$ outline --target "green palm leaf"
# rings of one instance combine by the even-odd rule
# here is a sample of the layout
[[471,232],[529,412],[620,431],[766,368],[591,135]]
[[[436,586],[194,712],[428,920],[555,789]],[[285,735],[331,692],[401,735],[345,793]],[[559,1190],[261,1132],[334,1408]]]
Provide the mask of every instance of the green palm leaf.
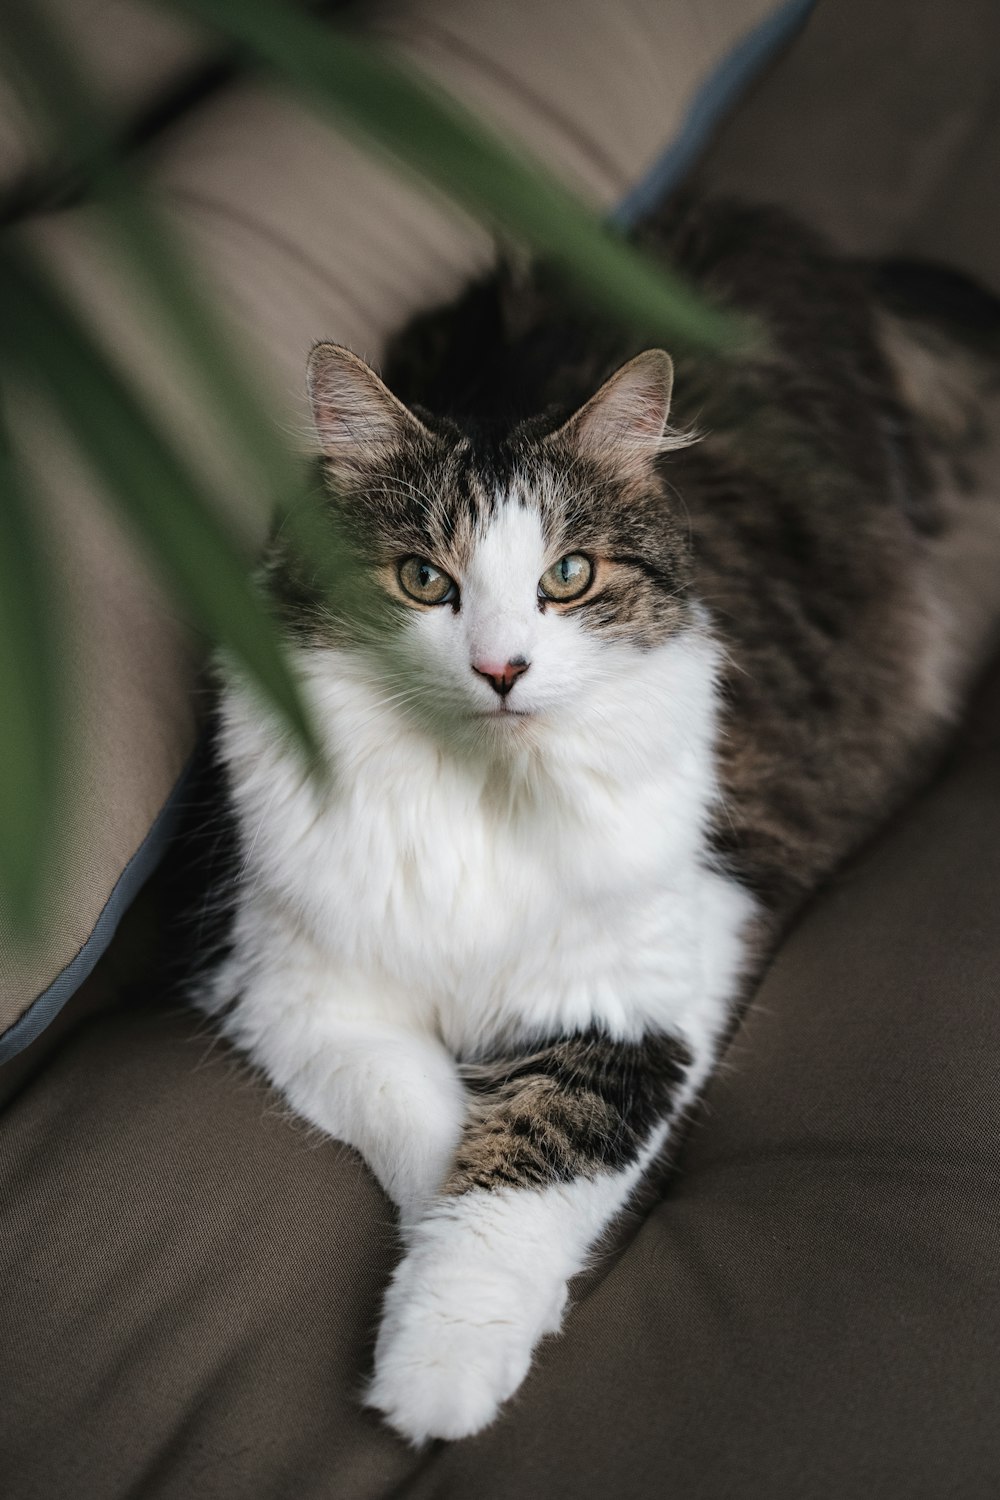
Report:
[[0,915],[6,914],[22,937],[32,936],[37,925],[47,864],[60,811],[62,733],[59,713],[62,705],[57,597],[27,482],[12,452],[5,424],[0,420],[0,713]]
[[292,726],[314,756],[319,748],[268,614],[251,583],[235,540],[209,504],[188,467],[152,424],[145,410],[90,336],[65,298],[24,251],[7,246],[0,253],[0,314],[8,343],[19,363],[56,409],[118,509],[145,545],[158,568],[208,636],[226,646]]

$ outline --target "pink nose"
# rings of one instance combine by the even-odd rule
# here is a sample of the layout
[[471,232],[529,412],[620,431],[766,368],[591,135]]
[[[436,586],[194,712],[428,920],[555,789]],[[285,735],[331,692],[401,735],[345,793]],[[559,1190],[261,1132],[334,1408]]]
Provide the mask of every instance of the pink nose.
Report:
[[516,679],[528,670],[530,663],[519,656],[510,659],[505,665],[483,660],[472,663],[472,670],[478,675],[484,677],[501,697],[505,697],[511,690]]

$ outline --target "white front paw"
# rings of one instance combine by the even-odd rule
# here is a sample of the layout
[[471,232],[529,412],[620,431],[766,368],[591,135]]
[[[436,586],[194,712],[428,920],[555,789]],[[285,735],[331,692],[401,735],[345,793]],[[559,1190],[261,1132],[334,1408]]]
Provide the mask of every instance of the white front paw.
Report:
[[401,1262],[388,1291],[375,1354],[375,1371],[366,1403],[379,1410],[400,1434],[416,1444],[431,1438],[457,1439],[477,1433],[494,1419],[502,1403],[520,1386],[529,1368],[534,1347],[543,1334],[557,1330],[566,1299],[566,1281],[526,1280],[522,1267],[514,1271],[502,1265],[480,1241],[460,1246],[420,1244]]

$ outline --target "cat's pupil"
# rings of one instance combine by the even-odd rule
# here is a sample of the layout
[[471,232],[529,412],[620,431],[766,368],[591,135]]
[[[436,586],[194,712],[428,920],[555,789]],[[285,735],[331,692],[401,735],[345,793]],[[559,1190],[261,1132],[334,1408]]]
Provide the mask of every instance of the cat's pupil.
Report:
[[418,577],[421,587],[426,587],[432,580],[432,570],[425,564],[420,565]]

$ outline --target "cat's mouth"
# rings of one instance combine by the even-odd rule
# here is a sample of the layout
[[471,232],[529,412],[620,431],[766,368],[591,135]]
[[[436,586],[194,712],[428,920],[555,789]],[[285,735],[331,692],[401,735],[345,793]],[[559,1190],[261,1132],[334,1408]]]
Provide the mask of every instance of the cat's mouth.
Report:
[[529,710],[515,709],[509,708],[505,704],[495,709],[475,710],[472,714],[473,718],[495,721],[504,721],[514,719],[527,719],[534,716],[533,711]]

